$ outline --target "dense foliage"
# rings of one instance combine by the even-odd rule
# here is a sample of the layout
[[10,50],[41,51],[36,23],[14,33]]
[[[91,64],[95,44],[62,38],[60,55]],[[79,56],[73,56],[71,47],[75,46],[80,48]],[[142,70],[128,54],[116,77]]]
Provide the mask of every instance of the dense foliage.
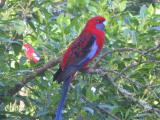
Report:
[[[56,0],[1,0],[0,3],[0,84],[0,119],[30,120],[34,119],[45,120],[49,120],[53,119],[57,105],[60,99],[61,85],[53,81],[53,75],[58,67],[58,61],[56,66],[42,72],[39,74],[34,73],[34,69],[43,67],[50,60],[54,61],[62,55],[64,48],[80,33],[88,19],[93,16],[98,15],[104,16],[108,22],[106,29],[106,43],[101,55],[94,61],[98,61],[98,63],[93,70],[92,68],[95,64],[95,62],[90,65],[92,69],[86,73],[79,73],[73,82],[69,91],[63,115],[64,119],[76,120],[101,120],[106,119],[110,120],[114,119],[127,120],[139,120],[137,119],[153,120],[160,119],[160,30],[160,6],[158,2],[153,4],[149,3],[144,4],[140,4],[140,10],[134,12],[129,6],[137,4],[127,0],[112,0],[70,0],[66,1]],[[22,46],[24,42],[32,45],[41,56],[41,60],[36,64],[26,59]],[[18,86],[25,86],[19,91],[13,88]],[[17,94],[13,96],[12,92]]]

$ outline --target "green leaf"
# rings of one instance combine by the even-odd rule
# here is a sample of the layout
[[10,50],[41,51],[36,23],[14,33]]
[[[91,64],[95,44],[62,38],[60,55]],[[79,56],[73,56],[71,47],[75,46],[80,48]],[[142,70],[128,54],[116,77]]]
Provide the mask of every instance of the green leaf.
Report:
[[88,107],[83,107],[84,110],[92,114],[93,115],[94,114],[94,110],[92,108]]
[[153,15],[155,10],[154,9],[153,5],[151,4],[148,9],[149,10],[147,10],[150,15]]
[[40,9],[37,7],[35,7],[33,8],[34,16],[38,21],[38,22],[42,24],[43,22],[43,15],[41,13]]
[[147,9],[146,5],[143,5],[140,9],[140,16],[142,19],[146,18],[147,14]]
[[126,5],[127,1],[125,0],[121,1],[119,4],[119,8],[121,12],[126,8]]
[[16,55],[17,55],[21,52],[22,48],[22,45],[16,43],[12,43],[12,47]]
[[5,38],[0,36],[0,41],[4,43],[13,43],[21,45],[21,44],[22,43],[17,40],[12,40],[8,38]]

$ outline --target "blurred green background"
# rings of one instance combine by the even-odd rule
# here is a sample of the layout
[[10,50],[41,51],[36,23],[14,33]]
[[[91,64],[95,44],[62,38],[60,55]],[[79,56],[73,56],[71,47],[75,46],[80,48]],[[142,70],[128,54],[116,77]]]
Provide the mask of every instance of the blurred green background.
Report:
[[[7,95],[7,91],[33,72],[32,69],[41,67],[51,59],[60,57],[67,46],[82,30],[87,20],[92,17],[98,15],[104,16],[107,20],[106,35],[105,45],[101,55],[107,52],[111,52],[112,54],[106,54],[102,60],[98,63],[98,68],[103,69],[109,72],[105,72],[110,79],[115,80],[113,84],[106,76],[101,75],[101,73],[89,75],[82,73],[78,74],[73,82],[68,94],[65,107],[63,113],[63,120],[112,120],[116,119],[125,120],[156,120],[160,119],[158,111],[160,111],[160,27],[160,3],[155,0],[71,0],[0,0],[0,120],[50,120],[54,118],[54,114],[58,103],[60,99],[60,92],[63,85],[53,82],[52,74],[58,69],[58,65],[46,71],[42,74],[26,84],[16,95],[12,96]],[[40,55],[41,59],[39,63],[35,64],[27,60],[22,49],[22,42],[30,43]],[[150,109],[143,107],[150,105],[156,109]],[[120,50],[120,48],[130,48],[130,50]],[[122,94],[121,88],[126,91]],[[127,96],[127,92],[133,93],[132,94]],[[118,52],[113,52],[115,49]],[[99,56],[95,59],[98,60]]]

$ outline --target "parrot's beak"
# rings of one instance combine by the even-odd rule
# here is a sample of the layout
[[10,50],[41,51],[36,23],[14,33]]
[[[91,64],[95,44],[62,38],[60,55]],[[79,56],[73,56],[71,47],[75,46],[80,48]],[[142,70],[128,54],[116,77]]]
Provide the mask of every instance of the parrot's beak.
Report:
[[107,23],[106,19],[103,23],[103,24],[105,27]]
[[106,24],[107,23],[106,20],[98,24],[96,24],[96,28],[100,30],[103,30],[104,32]]

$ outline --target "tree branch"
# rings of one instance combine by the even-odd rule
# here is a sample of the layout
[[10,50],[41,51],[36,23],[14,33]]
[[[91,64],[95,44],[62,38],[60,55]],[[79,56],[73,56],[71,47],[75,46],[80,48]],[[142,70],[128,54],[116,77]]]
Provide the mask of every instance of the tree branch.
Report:
[[0,97],[0,101],[1,99],[2,101],[3,97],[8,96],[13,96],[15,94],[23,87],[29,82],[31,82],[35,77],[40,75],[46,71],[48,69],[58,64],[61,59],[61,57],[57,59],[53,59],[49,61],[49,62],[45,64],[41,67],[38,68],[34,70],[33,71],[30,75],[24,77],[24,79],[23,79],[18,83],[14,85],[16,86],[14,86],[8,90],[8,91],[4,96]]
[[[103,68],[99,69],[89,69],[87,72],[91,74],[93,74],[97,73],[102,76],[103,76],[104,80],[108,80],[107,81],[109,80],[114,87],[127,99],[128,99],[134,102],[139,104],[140,106],[144,108],[145,111],[154,112],[159,118],[160,116],[160,109],[154,107],[145,101],[141,99],[140,100],[135,97],[134,98],[135,94],[133,93],[132,93],[125,89],[121,86],[120,86],[114,81],[119,77],[112,78],[107,75],[108,71]],[[124,76],[122,75],[124,74],[120,73],[116,76]]]
[[[44,66],[38,68],[34,70],[33,71],[30,75],[26,76],[24,76],[24,79],[23,79],[18,83],[7,91],[7,92],[4,96],[0,96],[0,100],[3,101],[3,98],[6,96],[12,96],[16,94],[20,89],[21,91],[21,88],[25,86],[28,82],[32,81],[35,77],[40,75],[46,71],[48,69],[56,65],[60,62],[61,58],[60,56],[58,59],[55,59],[51,60],[47,63],[43,65]],[[160,48],[160,43],[159,45],[154,47],[147,50],[146,51],[148,52],[146,52],[139,50],[138,50],[134,48],[120,48],[113,50],[109,52],[104,53],[100,58],[99,60],[94,63],[95,66],[102,58],[104,58],[105,55],[114,53],[115,52],[121,52],[130,51],[137,52],[143,55],[145,55],[149,53],[150,52],[152,52]],[[132,64],[129,66],[124,68],[115,79],[114,77],[114,81],[115,80],[119,77],[121,76],[124,77],[126,76],[122,76],[124,72],[131,68],[132,68],[140,64],[142,64],[142,62],[140,63]],[[90,71],[90,73],[97,72],[97,71],[93,69],[89,69],[87,72],[89,73]],[[98,72],[102,75],[106,75],[102,73],[105,73],[101,71],[102,72]],[[158,60],[157,62],[159,62]]]
[[155,108],[145,101],[141,99],[140,100],[135,97],[134,98],[134,94],[128,91],[122,87],[118,86],[114,81],[112,78],[110,78],[108,80],[108,75],[107,78],[108,81],[109,80],[115,88],[127,99],[129,99],[134,102],[139,104],[140,106],[144,108],[144,110],[148,111],[153,112],[159,117],[160,117],[160,110],[157,108]]
[[82,99],[86,102],[92,107],[94,107],[100,111],[108,115],[114,119],[115,120],[121,120],[119,118],[108,111],[102,108],[97,105],[96,105],[88,100],[87,99],[85,96],[82,96]]
[[94,69],[98,63],[107,55],[110,54],[111,55],[116,52],[136,52],[144,56],[153,56],[148,53],[152,52],[156,50],[159,50],[160,48],[160,44],[158,44],[158,45],[146,50],[141,50],[134,48],[120,48],[114,49],[110,51],[104,52],[100,57],[93,65]]

